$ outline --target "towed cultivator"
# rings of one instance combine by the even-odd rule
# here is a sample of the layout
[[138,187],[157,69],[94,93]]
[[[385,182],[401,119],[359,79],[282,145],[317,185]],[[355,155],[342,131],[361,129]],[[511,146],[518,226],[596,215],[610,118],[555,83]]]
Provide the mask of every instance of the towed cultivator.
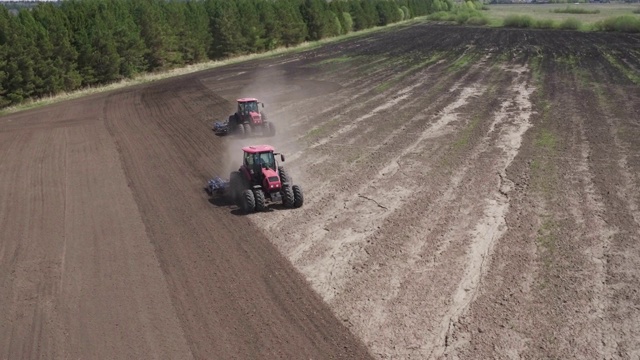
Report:
[[288,208],[298,208],[302,206],[304,201],[302,189],[299,185],[293,185],[292,180],[284,168],[277,163],[275,156],[280,154],[280,159],[284,163],[284,155],[275,152],[274,147],[267,145],[243,146],[243,163],[239,170],[231,172],[230,177],[228,181],[220,177],[216,177],[208,181],[207,192],[212,196],[227,196],[246,213],[266,211],[270,203],[281,203]]

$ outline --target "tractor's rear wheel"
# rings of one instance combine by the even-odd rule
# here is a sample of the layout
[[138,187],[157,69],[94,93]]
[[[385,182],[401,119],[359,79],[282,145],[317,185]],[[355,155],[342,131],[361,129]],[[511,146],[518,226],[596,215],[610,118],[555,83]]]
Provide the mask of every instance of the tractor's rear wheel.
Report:
[[245,129],[243,124],[239,124],[238,126],[237,124],[237,129],[238,135],[242,138],[244,138],[246,134],[245,133]]
[[294,207],[295,196],[291,186],[289,185],[284,185],[282,189],[282,194],[283,204],[286,208],[290,208]]
[[292,184],[292,177],[290,176],[289,175],[286,170],[283,166],[279,166],[278,169],[279,174],[281,183],[285,184],[286,183],[290,185]]
[[254,190],[255,205],[255,209],[257,212],[261,212],[266,210],[266,203],[264,194],[262,190],[260,189],[258,189]]
[[243,191],[242,196],[242,210],[245,214],[248,213],[255,211],[255,200],[254,193],[250,190],[248,189]]
[[243,124],[244,128],[245,137],[251,137],[252,132],[252,128],[250,124]]
[[294,195],[294,199],[293,206],[295,208],[299,208],[303,206],[304,200],[302,189],[299,185],[293,185],[292,187],[292,191]]

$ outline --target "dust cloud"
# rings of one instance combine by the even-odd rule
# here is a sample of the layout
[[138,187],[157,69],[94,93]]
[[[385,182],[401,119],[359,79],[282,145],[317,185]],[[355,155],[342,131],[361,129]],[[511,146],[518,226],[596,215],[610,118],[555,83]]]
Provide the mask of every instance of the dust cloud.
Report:
[[301,151],[304,147],[296,140],[299,134],[295,134],[290,125],[300,117],[304,115],[304,108],[299,107],[291,99],[304,97],[309,90],[304,88],[284,71],[276,66],[262,66],[251,73],[252,77],[247,85],[239,89],[235,98],[229,100],[231,104],[229,113],[225,115],[224,120],[236,111],[236,98],[251,97],[256,98],[265,105],[259,109],[266,114],[268,121],[275,125],[276,133],[275,137],[257,136],[243,139],[233,134],[227,136],[224,141],[223,164],[224,176],[228,177],[230,172],[238,169],[242,161],[242,147],[253,145],[267,144],[275,147],[276,151],[285,154],[285,166],[297,185],[305,176],[303,169],[294,162],[287,163],[286,155]]

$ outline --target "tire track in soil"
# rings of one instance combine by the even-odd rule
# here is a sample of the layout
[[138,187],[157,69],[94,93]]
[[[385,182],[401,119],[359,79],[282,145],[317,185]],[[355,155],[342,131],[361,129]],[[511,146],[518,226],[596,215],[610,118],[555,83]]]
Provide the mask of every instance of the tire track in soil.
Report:
[[[593,121],[604,119],[609,135],[609,150],[614,156],[604,156],[605,152],[596,154],[591,158],[592,162],[609,161],[609,166],[616,165],[614,173],[608,173],[616,179],[607,179],[599,184],[601,194],[606,194],[616,199],[605,202],[609,209],[606,214],[619,214],[614,219],[612,215],[605,218],[618,229],[606,244],[608,250],[605,254],[607,272],[606,285],[610,297],[606,309],[607,315],[617,320],[607,325],[619,336],[614,338],[608,335],[604,344],[611,354],[615,349],[615,354],[622,357],[640,357],[640,305],[640,294],[632,288],[640,289],[640,278],[637,274],[640,264],[640,247],[636,241],[640,232],[640,214],[637,195],[639,162],[637,158],[639,147],[637,140],[640,133],[637,128],[637,104],[640,92],[637,86],[631,86],[624,82],[618,84],[601,82],[601,75],[594,73],[593,77],[595,81],[593,99],[600,104],[600,110],[595,114]],[[604,94],[614,94],[611,97]],[[630,163],[635,164],[635,170]]]
[[[0,272],[2,281],[0,285],[0,307],[3,311],[0,323],[0,356],[4,358],[19,356],[38,356],[56,351],[50,322],[52,317],[51,301],[57,289],[48,287],[57,282],[52,280],[59,271],[55,263],[56,254],[48,251],[50,248],[39,242],[46,230],[54,239],[60,232],[58,225],[61,219],[54,213],[49,217],[45,216],[50,202],[54,202],[63,183],[61,177],[45,176],[48,169],[60,157],[61,147],[55,144],[54,139],[60,130],[35,135],[24,132],[3,133],[1,145],[6,148],[4,159],[19,159],[23,157],[31,161],[3,161],[3,170],[0,174],[2,188],[0,200],[0,222],[4,239],[0,243]],[[51,197],[43,197],[44,185],[52,191]],[[37,193],[25,199],[23,194],[28,194],[36,188]],[[38,272],[40,267],[48,268],[48,273]]]
[[[621,228],[606,216],[616,211],[608,205],[607,193],[597,188],[602,171],[615,174],[616,154],[610,147],[607,151],[602,145],[614,143],[605,135],[611,131],[603,120],[607,114],[590,93],[596,86],[586,83],[570,68],[564,69],[562,64],[544,68],[547,75],[544,94],[548,103],[559,104],[549,117],[551,130],[559,138],[555,141],[558,155],[542,158],[531,153],[532,143],[540,147],[540,138],[525,140],[523,157],[509,171],[516,184],[516,190],[513,194],[514,206],[507,219],[511,229],[503,236],[506,242],[494,256],[495,264],[489,272],[482,292],[472,306],[469,317],[463,320],[456,337],[458,347],[450,356],[464,358],[473,357],[480,353],[503,357],[539,357],[618,358],[621,353],[615,348],[616,336],[625,332],[615,329],[616,320],[606,313],[609,306],[617,307],[619,303],[612,296],[609,250]],[[530,186],[526,167],[534,165],[526,158],[546,161],[557,170],[558,182],[552,196],[542,204],[536,199],[540,190]],[[553,230],[558,241],[550,267],[542,264],[541,257],[545,255],[521,240],[532,239],[539,241],[543,217],[556,219],[557,224]],[[514,273],[515,269],[525,269],[528,262],[530,276]],[[601,64],[595,65],[587,61],[584,68],[607,69]],[[610,81],[611,75],[603,75],[602,81]],[[540,284],[548,280],[547,290]],[[536,133],[542,132],[539,124]],[[549,333],[555,336],[550,342]],[[595,77],[601,71],[594,71]]]
[[[534,89],[530,83],[530,70],[526,67],[511,67],[504,70],[516,74],[513,78],[511,88],[507,91],[513,96],[502,103],[499,110],[489,128],[488,138],[495,131],[497,135],[492,147],[500,149],[502,153],[493,163],[492,172],[497,173],[499,177],[496,189],[484,199],[484,212],[480,221],[476,223],[471,237],[464,274],[453,297],[453,302],[449,308],[440,325],[440,346],[436,345],[433,356],[440,357],[448,350],[449,343],[456,324],[465,313],[478,294],[481,281],[490,266],[490,261],[495,244],[500,240],[508,229],[506,218],[510,206],[509,195],[514,186],[514,182],[507,178],[506,170],[514,160],[520,149],[524,135],[533,124],[530,120],[532,111],[531,96]],[[482,152],[489,150],[484,145]]]
[[[415,335],[415,328],[424,334],[433,322],[418,323],[414,320],[416,308],[427,307],[447,308],[450,304],[442,305],[442,293],[431,298],[417,297],[405,302],[394,300],[405,296],[416,288],[427,289],[427,294],[437,294],[432,289],[446,289],[442,283],[449,281],[457,283],[448,279],[451,275],[445,272],[435,272],[434,259],[447,260],[458,259],[461,265],[474,267],[479,262],[461,260],[467,255],[459,243],[452,244],[450,240],[454,231],[460,237],[473,231],[474,218],[480,222],[483,209],[474,206],[470,189],[483,195],[483,190],[489,183],[483,183],[476,177],[481,176],[479,169],[493,167],[500,151],[495,142],[499,140],[494,135],[486,153],[478,157],[478,163],[473,166],[464,175],[446,174],[438,174],[439,167],[429,166],[436,161],[422,158],[415,158],[400,164],[392,163],[388,156],[380,156],[384,137],[379,134],[394,128],[381,121],[376,121],[383,112],[360,123],[350,134],[342,134],[342,141],[333,140],[326,141],[326,145],[310,150],[302,150],[292,163],[326,176],[322,178],[312,178],[302,174],[295,178],[313,188],[318,195],[309,195],[306,207],[309,216],[285,215],[289,223],[297,223],[300,229],[309,230],[309,236],[298,236],[294,230],[284,235],[285,240],[275,240],[284,253],[294,260],[294,264],[301,264],[301,255],[295,250],[301,248],[307,251],[316,243],[319,249],[324,242],[345,237],[345,233],[340,234],[341,229],[356,230],[362,228],[376,228],[373,235],[368,235],[366,257],[371,258],[377,256],[378,261],[361,264],[355,261],[349,275],[350,283],[344,286],[344,292],[329,302],[358,335],[365,340],[371,337],[385,338],[383,333],[393,334],[395,341],[368,343],[378,357],[422,354],[422,357],[428,357],[429,351],[425,351],[423,334]],[[538,265],[522,261],[532,256],[537,257],[535,246],[536,230],[530,230],[539,228],[539,212],[544,210],[543,205],[523,191],[527,189],[527,173],[519,170],[530,165],[525,162],[531,151],[532,136],[528,132],[518,135],[526,151],[511,158],[509,169],[501,172],[501,177],[496,173],[493,195],[498,196],[495,189],[501,189],[500,180],[513,186],[510,193],[514,203],[509,200],[509,210],[504,212],[505,223],[510,225],[500,240],[506,244],[489,246],[494,251],[498,247],[497,261],[485,263],[482,267],[487,269],[482,278],[470,277],[476,285],[474,295],[461,302],[472,306],[464,306],[459,323],[447,336],[450,340],[446,354],[450,356],[474,357],[478,354],[501,354],[507,356],[516,356],[517,352],[531,347],[531,339],[541,336],[529,333],[525,330],[529,327],[539,327],[534,334],[542,334],[545,330],[555,331],[551,324],[546,322],[555,313],[543,311],[547,301],[540,298],[540,290],[534,287],[542,274],[528,271]],[[461,215],[442,217],[429,227],[422,225],[405,225],[425,214],[424,209],[411,217],[407,211],[397,210],[406,216],[388,216],[384,213],[395,207],[398,202],[403,207],[416,208],[419,201],[400,200],[404,197],[395,186],[388,187],[378,184],[368,192],[359,190],[353,183],[361,183],[353,178],[357,172],[380,172],[392,177],[402,175],[406,167],[422,166],[422,174],[438,176],[440,181],[451,185],[450,191],[444,191],[433,179],[428,187],[435,194],[440,194],[439,201],[428,203],[431,207],[444,214],[456,213]],[[548,55],[551,49],[559,49],[564,57],[573,53],[573,49],[563,50],[567,40],[556,37],[553,32],[542,32],[538,35],[524,31],[501,30],[497,32],[491,32],[495,43],[508,44],[507,53],[522,59],[530,56],[541,50]],[[413,276],[422,278],[414,280],[412,285],[403,287],[385,276],[393,269],[399,269],[406,264],[415,268]],[[518,329],[503,329],[501,333],[494,330],[500,329],[499,324],[512,324],[504,318],[506,313],[503,309],[513,309],[512,301],[523,303],[530,302],[531,306],[510,313],[521,314]],[[364,217],[369,215],[386,219],[382,224],[373,221],[359,223],[339,219],[352,211]],[[344,202],[342,207],[335,206],[337,218],[323,217],[326,207],[322,204],[323,199],[329,199],[337,205],[344,196],[354,199],[349,202]],[[572,336],[581,317],[564,312],[561,316],[566,316],[568,327],[562,327],[564,336]],[[595,264],[590,255],[586,256],[567,256],[567,260],[584,270]],[[493,284],[501,278],[515,282],[495,293],[490,305],[486,303],[487,292],[493,291]],[[422,149],[427,151],[427,157],[438,157],[445,160],[444,147],[438,142]],[[430,247],[414,247],[408,240],[412,237],[436,238],[440,240]],[[491,336],[491,340],[497,347],[482,347],[480,352],[467,352],[472,345],[484,345],[476,339],[485,335]],[[592,43],[601,39],[579,34],[576,48],[585,48],[584,43]],[[388,320],[394,317],[393,309],[397,309],[397,314],[410,314],[393,324]],[[589,336],[593,339],[599,336],[589,327],[585,327],[583,336]],[[366,154],[371,152],[382,166],[373,166]],[[369,279],[368,287],[363,288],[356,287],[358,279]],[[571,226],[563,216],[563,222],[574,234],[583,230]],[[589,202],[597,201],[598,198],[583,193],[583,200]],[[468,41],[473,43],[480,38],[486,38],[485,30],[479,30],[478,37]],[[374,195],[384,193],[399,194],[399,199],[387,197]],[[491,46],[486,42],[477,47],[486,51],[493,51]],[[594,247],[592,243],[581,247],[585,253],[590,253]],[[460,131],[444,135],[450,142],[452,137],[459,135]],[[282,220],[275,227],[286,227],[293,226]],[[513,298],[515,289],[522,289],[523,295]],[[322,129],[325,123],[312,126],[306,129]],[[304,229],[311,221],[318,223],[314,228]],[[443,294],[455,294],[456,288],[449,288]],[[265,215],[271,222],[279,213]],[[534,354],[549,354],[548,349],[537,352],[526,352]],[[480,125],[483,129],[487,129],[486,119],[482,119]],[[572,157],[578,159],[584,156],[581,150]],[[376,321],[387,321],[386,326],[376,326]],[[331,124],[334,129],[338,129],[343,124],[339,122]],[[533,316],[525,309],[533,309],[539,316]],[[530,126],[537,125],[538,118],[530,120]],[[504,260],[505,252],[511,254],[508,262]],[[573,276],[586,273],[581,271],[567,274]],[[433,341],[432,347],[437,348],[442,343]],[[323,222],[332,223],[334,226],[319,226]],[[508,110],[516,113],[521,110],[515,107]],[[346,311],[340,310],[348,307],[359,310]],[[443,338],[432,333],[431,339]],[[324,271],[331,271],[331,266],[325,266]],[[326,103],[333,103],[330,99],[322,98]],[[597,244],[598,239],[594,237],[595,247],[602,246]],[[601,229],[605,235],[610,231],[605,228]],[[402,289],[399,293],[393,292],[393,288]],[[413,189],[418,189],[421,185],[413,184]],[[490,217],[484,220],[488,223],[493,223]],[[333,262],[339,261],[339,256],[334,256]],[[478,309],[483,309],[483,315],[478,315]],[[358,103],[358,96],[350,100]],[[566,169],[572,168],[571,164],[565,164]],[[582,306],[574,303],[572,309]],[[355,156],[357,161],[350,160],[350,156]],[[341,72],[334,72],[331,76],[337,76]],[[340,115],[350,115],[348,110]],[[433,75],[433,68],[426,74]],[[327,281],[318,286],[326,287]],[[564,198],[564,202],[576,199]],[[309,122],[313,124],[314,119],[309,117]],[[360,131],[366,122],[367,128]],[[567,125],[575,130],[576,125]],[[366,131],[375,127],[377,131]],[[428,199],[433,195],[422,195]],[[574,217],[585,216],[575,213]],[[301,163],[300,159],[305,159],[305,164]],[[330,234],[337,229],[338,234]],[[506,85],[501,91],[509,89]],[[459,201],[464,198],[468,203]],[[311,108],[320,108],[311,104]],[[304,125],[300,125],[300,129],[305,129]],[[481,145],[474,151],[480,151]],[[602,323],[611,323],[608,319]],[[358,327],[366,329],[364,333]],[[419,86],[415,91],[422,91]],[[399,115],[406,119],[406,114]],[[370,139],[363,139],[371,134]],[[353,246],[350,251],[357,251]],[[579,237],[573,235],[577,242]],[[310,257],[319,255],[311,253]],[[457,266],[449,264],[452,269]],[[483,241],[485,237],[477,237]],[[387,224],[393,221],[393,226]],[[487,255],[493,253],[488,250]],[[397,89],[389,92],[394,93]]]
[[[170,315],[158,316],[158,310],[167,298],[153,285],[164,284],[156,279],[148,261],[153,260],[136,241],[135,213],[129,213],[126,219],[121,214],[127,211],[127,197],[112,190],[124,184],[118,176],[118,163],[113,161],[108,135],[94,115],[103,102],[94,97],[48,107],[45,111],[26,112],[4,117],[5,123],[0,128],[3,140],[1,148],[8,145],[1,167],[0,177],[7,186],[1,193],[0,220],[3,236],[0,246],[0,306],[2,310],[0,325],[0,358],[26,357],[97,358],[108,356],[124,358],[161,353],[179,357],[179,340],[170,325]],[[157,328],[157,320],[165,320],[162,335]],[[18,120],[26,119],[23,128]],[[128,325],[119,328],[118,323]]]
[[[381,227],[374,224],[382,224],[386,223],[385,219],[393,214],[397,209],[394,204],[399,205],[404,203],[403,196],[408,195],[397,191],[392,192],[396,195],[392,200],[386,196],[377,189],[391,189],[383,183],[375,184],[383,179],[381,175],[393,170],[397,173],[397,169],[393,169],[389,166],[385,166],[378,174],[362,185],[360,190],[351,192],[351,194],[356,194],[340,201],[340,197],[334,200],[336,204],[344,202],[344,209],[340,208],[341,214],[340,218],[348,218],[348,216],[343,216],[347,213],[352,213],[367,214],[367,221],[365,224],[349,223],[344,223],[339,219],[333,221],[335,225],[331,226],[324,225],[326,230],[322,232],[322,227],[319,222],[313,229],[308,229],[309,233],[305,236],[299,236],[303,239],[306,239],[309,245],[309,236],[314,236],[319,237],[314,233],[314,229],[324,235],[318,236],[323,240],[317,242],[322,243],[329,241],[335,242],[336,239],[344,238],[347,234],[350,239],[355,236],[363,240],[354,243],[361,243],[367,246],[364,240],[365,239],[371,239],[371,233],[378,231],[374,229]],[[395,159],[386,157],[384,161],[393,166],[403,154],[419,153],[414,150],[425,140],[437,138],[437,135],[443,136],[447,132],[442,132],[439,134],[432,134],[431,130],[435,127],[440,128],[444,127],[444,121],[449,122],[454,122],[458,119],[453,113],[466,102],[459,99],[461,101],[454,101],[455,98],[449,100],[449,105],[444,107],[439,116],[429,122],[429,127],[423,132],[415,134],[418,136],[417,140],[414,138],[413,142],[406,143],[403,147],[403,153],[397,156],[394,153]],[[355,329],[356,333],[362,334],[363,328],[368,329],[363,336],[367,341],[371,341],[371,337],[382,337],[387,335],[371,335],[374,333],[381,330],[382,327],[388,326],[391,324],[382,325],[373,323],[372,319],[385,318],[382,314],[371,313],[371,310],[363,309],[355,314],[349,312],[342,309],[338,311],[345,318],[351,319],[349,321]],[[367,287],[388,295],[384,296],[390,304],[394,298],[394,290],[383,290],[386,285],[379,282],[375,285],[368,283]],[[324,258],[331,262],[342,261],[344,254],[348,249],[343,248],[340,250],[334,249],[332,256],[324,256]],[[398,356],[407,356],[407,354],[415,354],[422,353],[424,357],[427,353],[415,351],[421,347],[414,342],[408,345],[412,348],[408,353],[398,352],[395,354]],[[405,273],[412,265],[407,265],[401,262],[394,265],[387,260],[386,266],[391,269],[401,268]],[[374,343],[371,345],[375,352],[379,354],[389,350],[379,346]],[[459,96],[466,98],[473,94],[476,95],[473,91],[465,91],[465,89],[461,89]],[[326,294],[326,287],[327,282],[331,284],[333,281],[318,281],[323,286],[319,291]],[[365,325],[358,324],[361,320],[358,314],[370,314],[364,321]],[[334,268],[329,264],[321,263],[318,268],[330,269]],[[356,233],[345,234],[339,231],[340,228],[346,229],[350,229]],[[360,272],[356,268],[355,274],[351,269],[348,273],[354,274],[348,277],[357,278]],[[353,261],[345,261],[346,264],[355,264],[356,267],[363,267],[357,264],[360,262],[354,259]],[[352,291],[357,294],[366,294],[369,290],[363,289]],[[328,300],[340,309],[340,303],[336,300],[332,300],[330,296]],[[298,256],[293,254],[294,263],[298,263],[302,262]],[[393,305],[384,313],[395,313]],[[389,137],[390,138],[403,132],[394,131]],[[318,215],[318,209],[314,207],[313,213],[315,217]],[[341,292],[339,287],[330,290],[337,293]],[[387,144],[387,141],[382,142],[373,140],[372,142],[380,144]],[[475,84],[482,84],[483,80],[476,79]],[[361,300],[344,301],[347,303],[356,303]],[[414,253],[418,252],[414,247],[409,253]],[[474,68],[481,68],[482,62]],[[470,104],[468,108],[473,108],[475,104]],[[348,286],[351,289],[356,282]],[[414,183],[414,190],[419,186]],[[446,119],[440,124],[438,120]],[[370,189],[366,192],[360,191],[364,189]],[[383,309],[385,306],[379,306],[378,309]],[[283,242],[289,243],[291,238]],[[416,118],[407,124],[409,126]],[[270,220],[273,214],[268,214]],[[405,333],[401,338],[407,338]],[[297,230],[293,233],[296,233],[303,230]],[[371,306],[370,309],[374,309],[377,307]],[[344,291],[351,293],[350,289]],[[376,276],[377,277],[382,276],[382,273]],[[369,228],[374,230],[363,230]],[[409,173],[412,171],[409,166]],[[333,193],[330,190],[325,192]],[[463,83],[461,79],[458,83]],[[371,240],[366,240],[367,244]],[[328,271],[334,271],[338,269],[334,269]],[[403,278],[403,276],[398,276],[398,278]],[[449,196],[453,195],[450,191]],[[402,172],[406,174],[407,170]],[[378,199],[373,201],[369,199]],[[300,222],[299,219],[294,222]],[[356,230],[360,228],[361,232]],[[315,256],[321,256],[316,253]],[[337,235],[334,230],[338,231]],[[417,229],[414,233],[419,232]],[[459,178],[463,178],[460,174]],[[450,188],[454,189],[458,186]],[[330,228],[331,232],[327,232]],[[405,206],[410,205],[405,203]],[[306,223],[304,226],[309,226]],[[308,269],[306,274],[309,274]],[[385,340],[390,342],[390,339]],[[481,87],[482,85],[477,85]],[[406,247],[411,248],[411,246]]]
[[[389,135],[379,140],[375,138],[363,139],[376,145],[367,146],[367,151],[371,153],[370,157],[377,156],[384,162],[389,162],[388,158],[394,156],[393,152],[384,150],[392,145],[395,138],[399,138],[406,133],[407,129],[414,127],[419,128],[420,124],[429,119],[428,115],[439,107],[443,109],[447,100],[456,96],[457,92],[452,92],[445,96],[432,101],[430,107],[426,109],[409,105],[421,102],[421,98],[414,96],[408,104],[404,104],[404,108],[412,108],[417,112],[412,118],[405,122],[400,121],[403,126],[398,126],[394,123],[385,121],[383,116],[371,119],[370,127],[375,127],[381,130],[378,134],[386,134],[385,128],[379,125],[380,122],[389,124]],[[362,198],[359,196],[350,194],[359,194],[360,190],[354,189],[344,192],[344,182],[349,183],[351,177],[347,170],[351,166],[347,163],[342,163],[337,169],[337,173],[345,173],[344,177],[336,181],[317,183],[304,182],[305,186],[318,189],[305,197],[307,204],[318,201],[322,202],[316,211],[328,212],[327,221],[334,218],[335,211],[341,211],[346,200],[359,202]],[[321,241],[316,235],[324,233],[322,227],[308,229],[305,220],[297,230],[288,229],[288,233],[294,234],[299,240],[311,237],[312,241],[307,241],[305,247]],[[275,229],[290,221],[290,214],[270,214],[266,216],[263,225]],[[315,160],[307,154],[304,160],[308,162],[313,161],[316,173],[324,173],[330,169],[324,169],[325,165],[336,168],[335,162],[322,163]],[[345,195],[339,199],[330,199],[334,207],[330,207],[323,199],[329,194],[334,193],[339,188]],[[454,77],[444,76],[435,83],[442,85],[461,80]],[[415,84],[396,91],[402,93],[409,89],[418,89]],[[310,249],[306,248],[294,250],[297,253],[304,253]],[[372,186],[370,183],[360,185],[361,190]],[[421,84],[426,85],[427,78],[423,78]],[[463,97],[468,98],[472,92],[467,92]],[[331,146],[342,146],[342,144],[331,143]],[[286,244],[293,244],[298,243],[287,240]],[[360,145],[353,145],[352,149],[357,149]],[[294,255],[294,264],[299,257]],[[444,117],[452,118],[448,112]],[[352,109],[347,109],[344,113],[349,113]],[[290,248],[284,252],[290,254]],[[456,106],[462,106],[461,102]],[[450,107],[450,111],[456,110]],[[325,152],[331,153],[331,149]],[[372,178],[370,182],[376,180]],[[299,235],[303,233],[308,235]],[[296,175],[294,178],[299,179]]]

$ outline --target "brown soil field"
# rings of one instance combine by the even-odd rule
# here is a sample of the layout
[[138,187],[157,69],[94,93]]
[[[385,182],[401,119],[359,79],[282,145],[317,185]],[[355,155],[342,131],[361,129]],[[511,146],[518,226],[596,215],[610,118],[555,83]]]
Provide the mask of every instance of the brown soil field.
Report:
[[[578,358],[639,359],[640,351],[640,37],[635,35],[459,27],[435,24],[411,24],[330,44],[305,51],[223,67],[0,117],[0,358],[272,358],[295,359],[354,358],[399,359]],[[240,164],[242,144],[271,143],[287,156],[285,166],[305,192],[304,208],[242,215],[236,207],[208,197],[202,189],[210,177],[227,175]],[[275,138],[240,139],[214,136],[210,125],[234,112],[236,97],[258,96],[279,131]]]

